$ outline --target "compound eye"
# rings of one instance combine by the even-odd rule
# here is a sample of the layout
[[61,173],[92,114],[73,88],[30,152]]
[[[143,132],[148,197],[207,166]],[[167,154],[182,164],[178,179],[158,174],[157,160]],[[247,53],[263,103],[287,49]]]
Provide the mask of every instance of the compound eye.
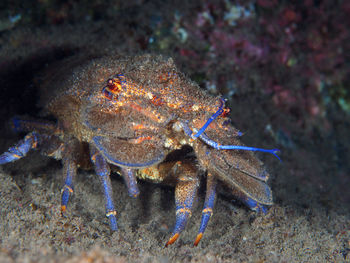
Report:
[[125,78],[123,75],[119,74],[117,77],[108,79],[106,84],[107,85],[103,87],[102,92],[103,96],[107,99],[109,100],[116,101],[117,100],[119,95],[125,87]]

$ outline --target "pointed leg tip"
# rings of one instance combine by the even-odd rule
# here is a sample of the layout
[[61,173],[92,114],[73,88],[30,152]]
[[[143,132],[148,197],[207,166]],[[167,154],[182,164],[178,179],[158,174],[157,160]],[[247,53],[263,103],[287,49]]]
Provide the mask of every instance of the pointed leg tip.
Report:
[[175,233],[168,241],[165,245],[165,247],[167,247],[175,242],[178,238],[179,237],[179,233]]
[[66,205],[61,205],[61,212],[62,214],[66,212]]
[[194,246],[197,246],[202,238],[203,234],[204,233],[199,233],[196,238],[195,243],[194,241]]

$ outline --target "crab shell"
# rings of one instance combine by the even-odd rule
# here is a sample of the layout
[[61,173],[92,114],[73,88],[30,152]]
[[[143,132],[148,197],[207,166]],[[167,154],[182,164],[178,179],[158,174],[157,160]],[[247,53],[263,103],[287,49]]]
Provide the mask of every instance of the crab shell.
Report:
[[[40,102],[44,115],[53,115],[57,120],[57,125],[37,127],[30,122],[16,126],[25,126],[22,130],[34,130],[36,133],[26,137],[22,143],[10,149],[13,153],[29,146],[35,149],[38,134],[47,134],[42,138],[50,138],[49,143],[57,145],[50,150],[46,150],[46,154],[64,160],[67,177],[62,199],[62,212],[68,202],[69,194],[73,192],[72,181],[76,166],[86,167],[87,151],[90,147],[91,160],[95,165],[96,172],[101,175],[105,190],[107,215],[111,220],[111,227],[116,230],[115,212],[111,194],[108,164],[118,168],[124,177],[131,196],[137,196],[138,192],[135,177],[160,182],[175,184],[176,222],[172,236],[166,245],[173,243],[184,228],[189,217],[199,182],[200,171],[206,171],[207,179],[207,192],[200,230],[195,243],[197,245],[211,216],[214,203],[216,181],[220,181],[252,209],[264,211],[264,205],[272,205],[272,192],[267,184],[268,174],[259,160],[250,151],[236,150],[221,150],[209,145],[199,137],[190,136],[185,130],[198,132],[203,126],[223,105],[223,99],[209,95],[177,69],[172,59],[166,59],[161,56],[147,55],[131,57],[109,56],[97,59],[75,58],[65,60],[49,68],[39,80],[41,98]],[[222,145],[243,145],[239,140],[240,133],[231,125],[224,113],[213,120],[205,130],[205,136]],[[3,163],[18,160],[17,156],[10,151],[3,155]],[[65,151],[76,158],[65,158]],[[194,155],[187,152],[188,147],[193,150]]]

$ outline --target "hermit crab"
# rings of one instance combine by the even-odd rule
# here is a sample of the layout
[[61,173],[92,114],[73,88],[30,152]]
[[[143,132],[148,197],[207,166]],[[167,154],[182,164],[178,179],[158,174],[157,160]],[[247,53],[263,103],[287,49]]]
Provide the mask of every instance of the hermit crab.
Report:
[[276,156],[277,149],[270,150],[245,146],[239,141],[240,132],[231,125],[224,99],[209,95],[177,69],[172,59],[166,59],[161,56],[149,55],[141,55],[132,57],[108,57],[89,59],[71,58],[47,70],[39,82],[41,96],[40,101],[44,114],[54,116],[58,122],[20,118],[13,118],[13,126],[16,131],[28,132],[23,139],[0,156],[0,164],[12,162],[24,157],[32,149],[39,149],[43,154],[62,160],[65,183],[62,190],[61,212],[65,212],[69,199],[74,189],[73,183],[78,167],[88,167],[92,164],[101,182],[105,197],[106,215],[109,219],[111,230],[117,230],[117,220],[110,177],[111,168],[118,171],[123,177],[130,196],[137,197],[139,193],[137,178],[175,186],[176,220],[173,232],[165,246],[172,244],[183,230],[190,216],[201,176],[206,176],[206,194],[199,231],[194,244],[198,245],[213,213],[217,182],[221,182],[249,207],[257,211],[266,212],[266,206],[273,203],[271,190],[266,182],[269,176],[262,164],[254,155],[253,151],[267,152]]

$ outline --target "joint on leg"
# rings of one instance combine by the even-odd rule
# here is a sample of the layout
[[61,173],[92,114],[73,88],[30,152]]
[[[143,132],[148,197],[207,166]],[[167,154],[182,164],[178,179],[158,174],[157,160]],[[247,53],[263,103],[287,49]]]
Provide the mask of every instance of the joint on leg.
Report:
[[106,217],[110,218],[108,217],[112,216],[116,216],[117,214],[118,213],[114,210],[112,211],[110,211],[106,213]]
[[62,193],[66,190],[68,190],[72,195],[74,191],[70,186],[66,185],[62,188],[61,193]]
[[213,214],[213,210],[210,208],[206,208],[202,210],[202,214],[210,214],[211,217]]
[[190,218],[192,214],[192,213],[190,209],[188,208],[180,208],[176,210],[176,215],[181,214],[189,214]]

